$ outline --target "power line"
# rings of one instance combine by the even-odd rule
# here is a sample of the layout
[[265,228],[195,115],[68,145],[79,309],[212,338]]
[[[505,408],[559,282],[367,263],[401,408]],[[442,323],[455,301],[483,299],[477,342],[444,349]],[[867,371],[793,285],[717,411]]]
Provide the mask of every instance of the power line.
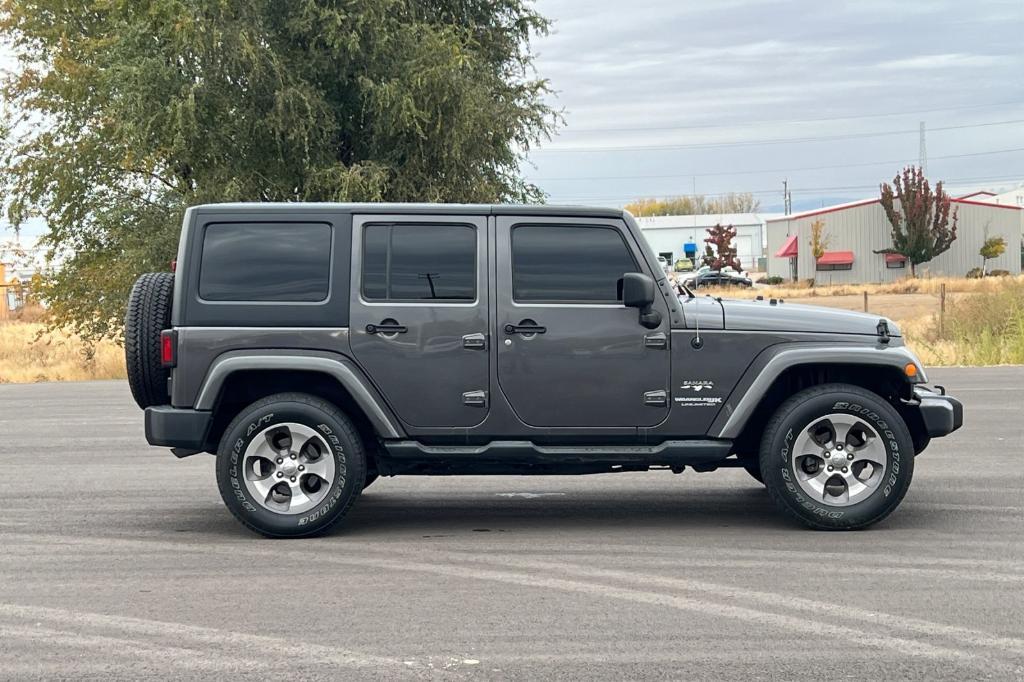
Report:
[[1024,105],[1024,101],[1009,102],[929,109],[909,110],[901,112],[894,112],[802,119],[785,119],[752,121],[722,124],[698,124],[674,126],[656,126],[613,128],[567,128],[558,134],[577,134],[615,132],[639,132],[685,130],[714,129],[745,127],[750,127],[760,125],[782,125],[869,119],[942,112],[971,110],[983,108],[996,108],[1006,106],[1017,106]]
[[[758,140],[746,140],[729,142],[663,145],[607,147],[536,149],[532,153],[584,153],[638,151],[659,151],[719,148],[799,143],[880,137],[918,133],[920,129],[904,129],[864,133],[854,133],[796,138],[777,138]],[[932,132],[1007,125],[1024,123],[1024,119],[1010,120],[939,127],[931,128]]]
[[[879,183],[868,185],[853,185],[822,187],[789,188],[792,193],[817,194],[829,192],[850,191],[877,190]],[[968,178],[960,178],[943,181],[944,186],[960,184],[1014,180],[1022,179],[1020,174],[1015,175],[983,176]],[[606,203],[631,201],[642,199],[652,198],[651,194],[611,198],[600,196],[577,196],[569,198],[556,198],[557,201],[600,200]],[[773,195],[779,195],[779,188],[758,190],[743,190],[714,193],[706,193],[702,196],[711,197],[726,196],[730,194]],[[669,198],[680,195],[669,195],[654,196],[653,198]]]
[[[531,178],[530,182],[571,181],[619,180],[630,179],[661,179],[703,177],[717,177],[739,175],[750,175],[766,173],[781,173],[853,168],[900,164],[914,163],[917,159],[899,159],[894,160],[795,168],[784,168],[753,170],[743,170],[696,174],[692,173],[653,175],[593,176],[575,176],[539,178]],[[936,156],[930,156],[931,161],[985,156],[1008,153],[1024,152],[1024,147],[1017,148],[994,150],[982,152]]]

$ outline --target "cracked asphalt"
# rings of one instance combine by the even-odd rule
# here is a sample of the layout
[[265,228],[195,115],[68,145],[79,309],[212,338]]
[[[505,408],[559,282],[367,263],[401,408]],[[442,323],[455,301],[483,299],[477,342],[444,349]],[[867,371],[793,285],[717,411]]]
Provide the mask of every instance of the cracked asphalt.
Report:
[[144,442],[141,414],[123,383],[0,385],[0,679],[187,678],[564,679],[1024,679],[1024,367],[932,370],[929,376],[966,402],[966,426],[950,438],[937,440],[917,462],[913,485],[901,508],[871,531],[820,534],[793,526],[774,510],[765,492],[742,471],[621,474],[566,477],[391,478],[375,482],[332,536],[312,540],[270,541],[249,534],[224,509],[216,489],[212,456],[180,460]]

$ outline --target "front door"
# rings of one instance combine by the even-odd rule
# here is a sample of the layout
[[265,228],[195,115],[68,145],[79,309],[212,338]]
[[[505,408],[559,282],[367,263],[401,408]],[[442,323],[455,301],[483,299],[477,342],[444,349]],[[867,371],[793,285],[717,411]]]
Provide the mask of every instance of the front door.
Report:
[[659,329],[648,329],[640,325],[638,309],[622,306],[621,279],[625,272],[643,272],[661,279],[665,274],[652,272],[623,222],[615,219],[543,218],[501,216],[497,218],[496,329],[498,380],[501,390],[522,422],[537,427],[593,427],[654,426],[666,418],[669,408],[669,317],[666,303],[659,298],[655,305],[664,318]]
[[487,241],[486,218],[482,216],[354,215],[350,320],[352,353],[400,418],[409,425],[421,427],[471,427],[483,421],[489,404],[489,341],[487,325]]

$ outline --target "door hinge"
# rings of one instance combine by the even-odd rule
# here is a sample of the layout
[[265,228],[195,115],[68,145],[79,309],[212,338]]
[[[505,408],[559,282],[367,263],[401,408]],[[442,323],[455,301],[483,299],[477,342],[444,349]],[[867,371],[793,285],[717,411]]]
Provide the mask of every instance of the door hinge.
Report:
[[663,349],[667,348],[668,342],[667,335],[663,332],[658,332],[645,335],[644,340],[644,345],[646,348],[659,349]]
[[462,336],[462,340],[463,348],[471,350],[485,350],[487,345],[486,342],[486,336],[482,333],[473,333]]
[[482,390],[463,392],[463,403],[465,406],[478,407],[487,407],[488,401],[487,392]]
[[647,406],[657,406],[662,407],[668,405],[668,393],[664,390],[659,390],[655,391],[649,391],[644,393],[644,404]]

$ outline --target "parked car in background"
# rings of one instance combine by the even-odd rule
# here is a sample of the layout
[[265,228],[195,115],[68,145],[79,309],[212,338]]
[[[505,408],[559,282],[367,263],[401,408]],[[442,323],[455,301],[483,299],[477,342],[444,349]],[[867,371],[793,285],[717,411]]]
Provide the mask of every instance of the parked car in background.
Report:
[[668,261],[664,256],[658,256],[657,259],[662,272],[668,272],[670,269],[670,265]]
[[676,272],[692,272],[695,268],[693,260],[689,258],[682,258],[677,260],[674,264],[674,268]]
[[708,286],[735,286],[750,287],[754,284],[749,277],[733,270],[726,270],[724,269],[720,271],[710,270],[702,271],[684,280],[684,284],[688,287],[692,289]]

